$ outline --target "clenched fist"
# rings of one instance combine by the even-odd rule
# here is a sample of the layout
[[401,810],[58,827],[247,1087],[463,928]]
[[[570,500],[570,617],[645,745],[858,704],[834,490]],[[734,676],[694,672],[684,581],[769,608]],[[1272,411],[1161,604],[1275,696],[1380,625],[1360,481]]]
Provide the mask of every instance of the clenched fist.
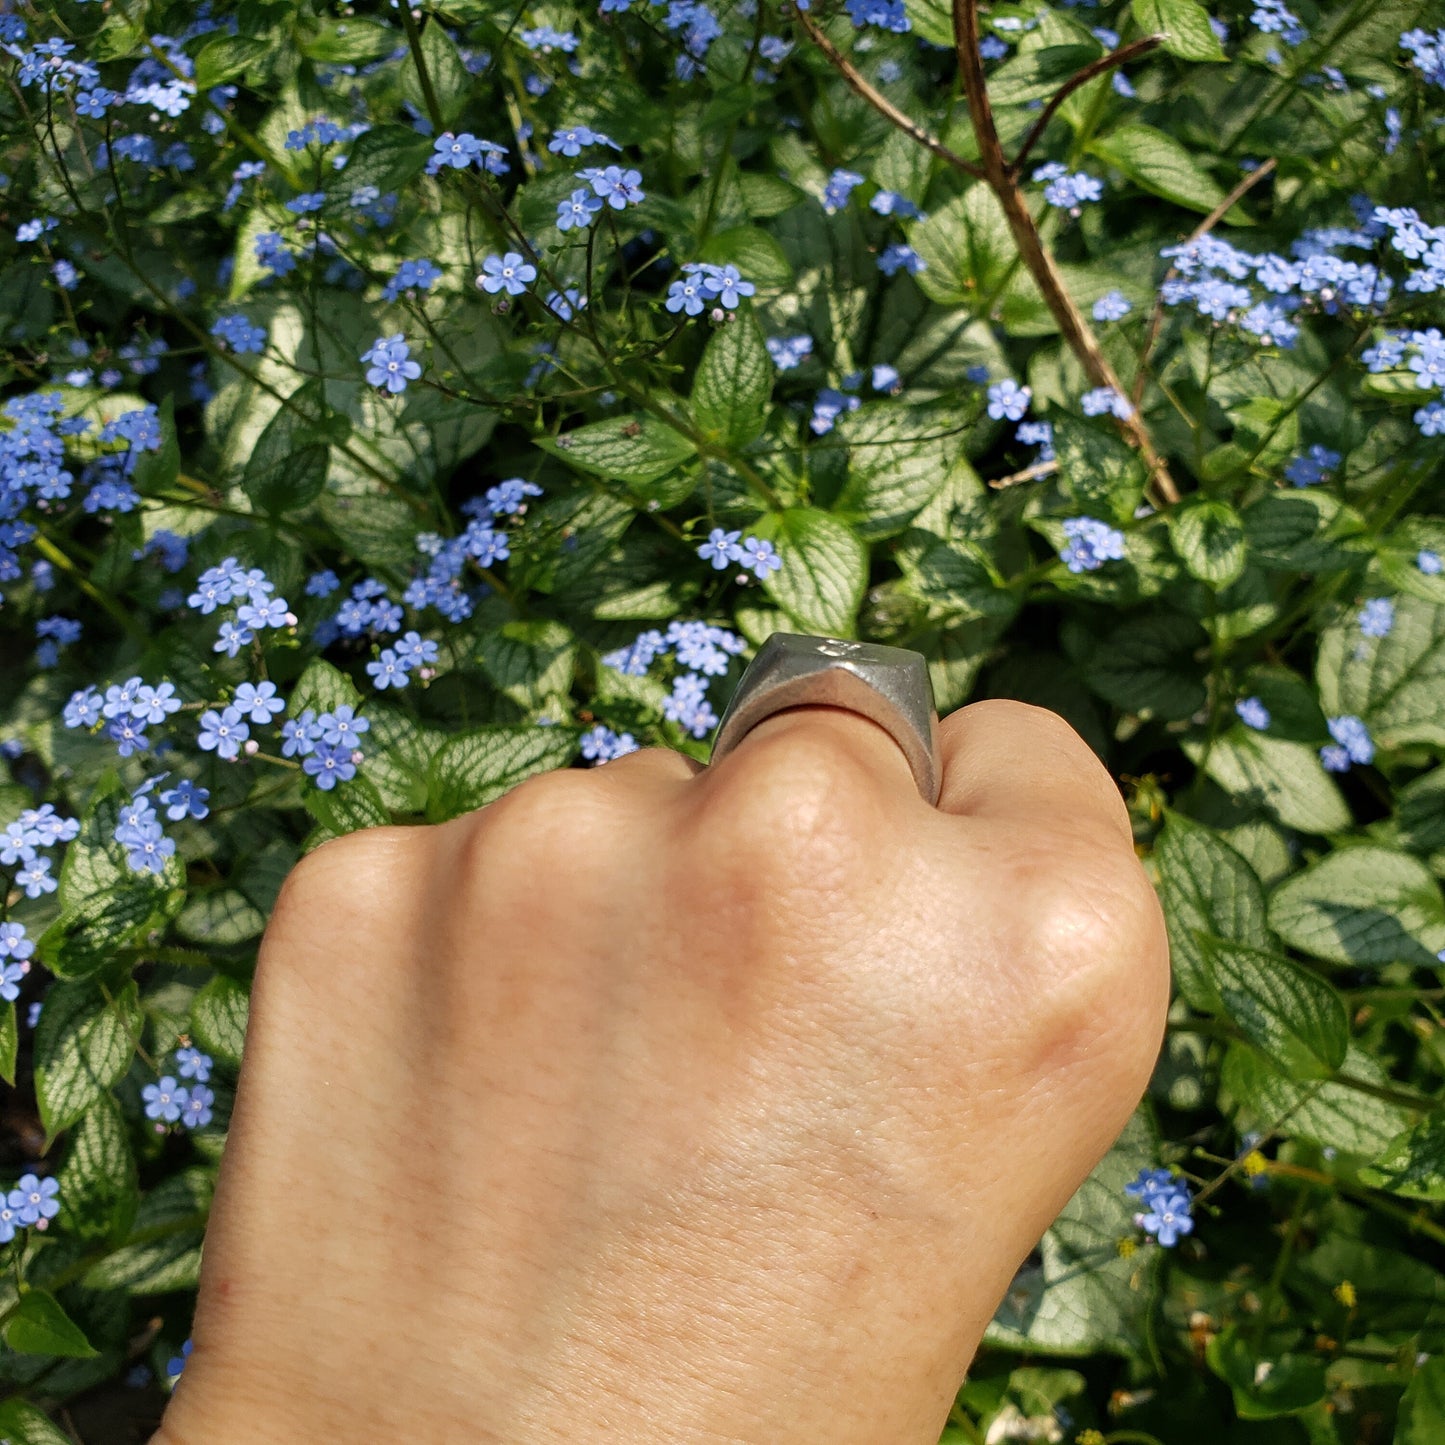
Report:
[[374,829],[322,846],[288,880],[263,941],[237,1103],[206,1243],[193,1351],[156,1439],[159,1445],[321,1445],[405,1439],[423,1445],[728,1442],[750,1445],[933,1445],[987,1322],[1021,1261],[1122,1127],[1144,1088],[1163,1030],[1168,979],[1166,934],[1114,783],[1086,745],[1053,713],[992,700],[960,709],[940,725],[943,791],[937,809],[922,802],[900,749],[879,726],[839,708],[801,707],[769,718],[713,769],[661,748],[529,780],[490,806],[441,826]]

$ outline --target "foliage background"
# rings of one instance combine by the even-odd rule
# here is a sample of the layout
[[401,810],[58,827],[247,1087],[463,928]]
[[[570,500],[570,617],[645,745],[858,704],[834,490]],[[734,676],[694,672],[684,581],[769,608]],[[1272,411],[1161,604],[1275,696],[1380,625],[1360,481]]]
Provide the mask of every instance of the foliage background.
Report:
[[[68,3],[5,6],[0,304],[6,413],[0,492],[0,827],[49,801],[79,832],[47,847],[58,889],[0,867],[0,913],[37,945],[0,1012],[0,1176],[55,1176],[62,1210],[47,1229],[21,1228],[0,1259],[0,1431],[16,1442],[126,1438],[115,1401],[153,1425],[188,1333],[203,1230],[239,1062],[257,938],[288,867],[324,838],[382,821],[437,821],[489,802],[533,770],[596,763],[635,740],[707,755],[706,735],[754,647],[777,628],[883,641],[925,653],[942,713],[978,697],[1015,696],[1059,710],[1119,777],[1169,916],[1178,994],[1154,1086],[1129,1131],[1020,1276],[961,1395],[946,1438],[1425,1445],[1445,1438],[1445,1143],[1440,958],[1445,946],[1445,588],[1441,502],[1442,52],[1439,3],[993,5],[980,21],[998,151],[959,79],[952,13],[932,0],[779,10],[773,0],[629,7],[457,0],[411,10],[296,0]],[[213,614],[185,599],[226,558],[262,572],[287,613],[227,654]],[[175,845],[153,873],[115,833],[158,771],[208,789],[209,808],[154,830]],[[280,726],[346,705],[369,721],[354,776],[322,788]],[[214,1058],[210,1123],[156,1129],[144,1095],[186,1040]],[[135,676],[182,702],[131,752],[74,701]],[[1168,1249],[1139,1229],[1123,1184],[1155,1165],[1192,1185],[1195,1230]],[[288,709],[233,761],[198,743],[206,714],[268,679]],[[567,232],[554,223],[583,166],[636,168],[638,192]],[[684,264],[733,265],[753,292],[667,310]],[[774,544],[781,567],[711,568],[696,552],[715,527]],[[365,353],[399,335],[421,371],[395,393],[367,384]],[[405,628],[437,648],[385,690],[369,668]],[[501,168],[428,164],[444,131],[502,146]],[[540,273],[516,294],[478,289],[486,256],[512,252]],[[1036,217],[1045,261],[1021,260],[1010,204]],[[579,125],[614,140],[571,159],[546,142]],[[1097,180],[1098,199],[1044,194],[1060,174]],[[1071,550],[1064,523],[1087,517],[1104,546]],[[636,638],[688,622],[669,653]],[[1027,166],[1002,171],[1043,117]],[[1135,401],[1109,416],[1108,375]]]

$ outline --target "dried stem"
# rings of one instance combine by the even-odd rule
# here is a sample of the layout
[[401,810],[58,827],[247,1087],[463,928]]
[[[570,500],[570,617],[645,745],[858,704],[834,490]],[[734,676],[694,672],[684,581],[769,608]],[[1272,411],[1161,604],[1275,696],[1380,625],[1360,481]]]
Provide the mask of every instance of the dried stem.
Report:
[[[952,0],[958,66],[984,169],[984,180],[997,196],[1024,264],[1032,276],[1066,340],[1096,387],[1109,387],[1123,397],[1123,387],[1092,330],[1068,292],[1004,156],[991,109],[979,46],[977,0]],[[1119,425],[1149,467],[1147,484],[1162,503],[1178,502],[1179,492],[1136,407],[1127,418],[1118,419]]]
[[1096,77],[1116,67],[1131,61],[1158,47],[1166,37],[1161,34],[1153,34],[1134,41],[1115,50],[1085,67],[1067,81],[1051,98],[1023,142],[1018,153],[1008,169],[1011,177],[1015,177],[1020,173],[1029,153],[1043,134],[1056,112],[1068,96]]
[[976,179],[984,179],[984,169],[955,153],[915,122],[873,87],[822,31],[807,11],[797,10],[794,17],[852,90],[904,133],[954,168]]
[[[1209,233],[1247,191],[1275,169],[1278,160],[1270,157],[1258,167],[1243,177],[1215,208],[1206,216],[1185,241],[1185,245],[1191,244]],[[1140,352],[1132,394],[1132,401],[1135,407],[1139,406],[1146,384],[1149,358],[1161,330],[1164,310],[1163,284],[1179,275],[1178,266],[1171,266],[1162,281],[1156,298],[1145,343]]]
[[989,480],[987,485],[993,489],[1001,489],[1051,476],[1059,470],[1059,462],[1055,459],[1035,463],[1017,472]]

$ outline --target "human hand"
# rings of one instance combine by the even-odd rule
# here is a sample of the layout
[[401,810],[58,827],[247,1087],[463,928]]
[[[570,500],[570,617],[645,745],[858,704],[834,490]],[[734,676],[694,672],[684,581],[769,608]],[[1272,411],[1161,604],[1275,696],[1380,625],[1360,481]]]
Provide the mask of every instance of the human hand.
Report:
[[372,829],[320,847],[289,877],[263,941],[237,1101],[205,1247],[193,1350],[154,1445],[308,1445],[401,1438],[422,1442],[697,1442],[933,1445],[986,1324],[1025,1255],[1124,1125],[1149,1077],[1167,1005],[1167,941],[1116,787],[1087,746],[1058,716],[1020,703],[988,700],[941,722],[942,795],[937,810],[922,802],[900,749],[878,725],[839,708],[799,707],[767,719],[711,770],[662,748],[532,778],[490,806],[439,827]]

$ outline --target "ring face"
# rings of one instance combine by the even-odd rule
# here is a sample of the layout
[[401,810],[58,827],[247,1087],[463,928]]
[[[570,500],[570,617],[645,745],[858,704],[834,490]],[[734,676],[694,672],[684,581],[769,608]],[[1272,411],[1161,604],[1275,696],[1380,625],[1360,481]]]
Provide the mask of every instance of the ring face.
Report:
[[915,651],[878,644],[776,632],[766,640],[746,670],[718,725],[709,761],[716,764],[755,726],[778,711],[801,705],[824,704],[846,708],[879,723],[895,740],[906,756],[923,799],[936,805],[941,786],[937,741],[938,720],[926,659]]

